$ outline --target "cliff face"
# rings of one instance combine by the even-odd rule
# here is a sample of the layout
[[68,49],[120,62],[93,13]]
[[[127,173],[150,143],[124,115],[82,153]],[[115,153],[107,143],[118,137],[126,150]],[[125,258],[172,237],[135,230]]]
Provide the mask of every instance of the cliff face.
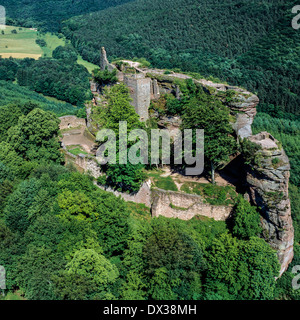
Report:
[[[193,79],[195,84],[202,87],[207,93],[218,97],[230,110],[232,117],[232,125],[237,135],[243,139],[252,135],[252,131],[251,127],[254,119],[257,113],[256,107],[259,102],[259,98],[254,94],[242,88],[225,84],[212,82],[204,79],[198,80]],[[159,89],[160,95],[167,93],[172,94],[178,99],[180,99],[181,94],[179,86],[176,84],[176,80],[192,79],[192,77],[184,74],[174,73],[169,75],[163,74],[161,70],[146,70],[148,76],[152,78],[152,82],[156,83]]]
[[252,135],[252,128],[251,128],[254,118],[257,113],[256,107],[259,102],[259,98],[254,94],[239,87],[234,86],[230,86],[225,84],[211,83],[213,82],[205,80],[201,80],[197,82],[200,82],[204,88],[208,88],[210,93],[220,98],[221,101],[230,108],[231,115],[235,118],[235,122],[232,123],[234,129],[237,135],[243,139],[248,137]]
[[287,157],[279,142],[266,132],[264,132],[249,138],[250,141],[260,146],[261,149],[257,151],[255,155],[256,159],[255,164],[250,165],[250,169],[247,174],[247,181],[249,189],[250,200],[261,209],[262,216],[262,223],[264,231],[264,236],[273,248],[277,250],[278,256],[281,265],[280,276],[286,270],[293,257],[294,230],[291,215],[291,207],[289,198],[288,187],[290,172],[290,165]]
[[240,88],[234,87],[235,96],[231,102],[230,100],[227,104],[231,111],[231,114],[235,116],[236,120],[234,124],[233,123],[233,128],[238,136],[242,138],[248,137],[252,135],[252,129],[251,127],[254,119],[257,113],[256,107],[259,102],[259,98],[255,95],[251,93]]
[[[124,68],[124,64],[120,70],[114,65],[108,62],[105,48],[101,48],[100,67],[103,71],[107,68],[110,71],[117,69],[118,77],[119,81],[123,81],[129,87],[133,105],[137,113],[139,114],[142,121],[146,121],[149,116],[148,111],[151,100],[157,100],[161,95],[168,94],[173,94],[177,99],[181,99],[180,85],[179,87],[178,82],[188,79],[192,79],[197,86],[202,86],[207,93],[217,96],[223,103],[229,107],[232,117],[232,125],[237,135],[243,139],[252,135],[251,125],[257,112],[256,107],[259,102],[259,98],[250,92],[242,88],[221,83],[217,83],[204,79],[196,80],[189,75],[173,72],[166,74],[164,70],[144,68],[140,67],[140,63],[127,60],[123,60],[123,63],[128,66]],[[135,74],[126,74],[127,67]]]

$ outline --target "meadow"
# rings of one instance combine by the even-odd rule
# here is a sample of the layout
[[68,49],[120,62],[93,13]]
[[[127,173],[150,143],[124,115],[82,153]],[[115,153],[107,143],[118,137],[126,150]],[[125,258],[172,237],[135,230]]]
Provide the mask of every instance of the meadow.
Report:
[[1,30],[0,37],[0,55],[4,58],[8,58],[10,57],[22,59],[27,57],[37,59],[43,55],[43,51],[40,46],[36,44],[37,34],[38,32],[34,29],[14,27],[15,26],[6,26],[5,30]]
[[[70,43],[62,36],[58,36],[55,34],[49,32],[45,33],[39,33],[36,29],[30,28],[23,28],[12,26],[6,26],[5,30],[3,30],[4,34],[1,31],[0,36],[0,54],[3,58],[7,58],[11,57],[20,59],[27,58],[31,58],[38,59],[41,57],[52,57],[52,52],[59,46],[64,46]],[[91,73],[98,66],[87,61],[83,60],[83,59],[78,53],[78,58],[77,63],[82,65]],[[46,45],[41,47],[36,42],[36,40],[44,40],[46,43]]]

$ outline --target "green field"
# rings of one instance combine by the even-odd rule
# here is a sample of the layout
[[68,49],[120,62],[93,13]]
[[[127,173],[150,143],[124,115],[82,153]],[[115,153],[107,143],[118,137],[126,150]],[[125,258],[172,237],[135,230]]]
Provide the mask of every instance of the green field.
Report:
[[[43,51],[36,43],[37,35],[37,31],[33,29],[15,27],[11,26],[5,26],[7,27],[3,30],[4,34],[0,31],[0,55],[4,58],[10,58],[8,57],[18,58],[22,59],[27,57],[37,59],[43,55]],[[12,33],[13,30],[16,30],[16,34]]]
[[93,70],[97,68],[98,68],[100,67],[96,65],[87,61],[83,60],[81,56],[79,54],[78,57],[77,63],[82,65],[90,72],[88,73],[92,73]]
[[[27,57],[30,58],[38,59],[43,56],[44,57],[52,57],[52,52],[59,46],[64,46],[67,42],[64,37],[59,37],[56,35],[49,32],[45,33],[40,33],[34,29],[14,27],[15,26],[5,26],[4,34],[0,33],[0,55],[4,58],[8,58],[10,57],[22,59]],[[85,66],[90,73],[94,70],[97,66],[93,64],[82,59],[82,58],[79,54],[77,63]],[[36,42],[37,39],[42,39],[46,41],[47,45],[41,48]],[[12,30],[16,30],[17,33],[12,33]]]
[[83,149],[80,145],[71,145],[73,146],[68,146],[67,148],[69,152],[76,156],[80,154],[88,155],[88,153],[84,150]]
[[49,33],[43,34],[38,33],[38,38],[41,39],[45,40],[47,44],[47,46],[41,48],[43,52],[43,56],[50,57],[52,57],[52,52],[59,46],[63,46],[67,43],[66,42],[64,38],[60,38],[56,35],[52,34],[48,32]]

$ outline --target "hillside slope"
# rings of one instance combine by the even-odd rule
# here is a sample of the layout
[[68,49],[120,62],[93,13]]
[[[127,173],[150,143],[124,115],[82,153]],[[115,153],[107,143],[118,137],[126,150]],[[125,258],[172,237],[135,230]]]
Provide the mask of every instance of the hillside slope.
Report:
[[263,110],[268,111],[270,103],[278,106],[277,113],[281,112],[299,114],[298,108],[300,104],[299,91],[300,67],[299,54],[300,32],[291,28],[291,9],[294,5],[294,1],[272,0],[228,0],[204,0],[200,2],[195,0],[138,0],[115,8],[111,8],[83,16],[70,18],[65,24],[63,31],[72,41],[84,58],[94,63],[98,63],[98,51],[101,46],[105,46],[112,58],[119,56],[131,58],[135,56],[143,56],[150,60],[153,65],[160,68],[180,68],[186,71],[197,71],[206,76],[213,75],[234,84],[241,85],[252,91],[257,92],[261,100]]
[[51,31],[59,31],[61,21],[69,18],[78,15],[105,9],[109,7],[113,7],[131,1],[129,0],[38,0],[40,1],[32,0],[2,0],[1,3],[6,9],[8,17],[16,19],[19,21],[25,21],[28,25],[32,24],[41,26]]

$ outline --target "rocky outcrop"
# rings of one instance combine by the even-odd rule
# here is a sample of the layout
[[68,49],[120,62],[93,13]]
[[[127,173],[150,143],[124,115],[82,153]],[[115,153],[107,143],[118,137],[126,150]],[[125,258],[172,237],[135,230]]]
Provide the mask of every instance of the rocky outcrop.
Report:
[[171,133],[174,129],[179,129],[182,124],[182,120],[181,117],[177,116],[171,116],[163,115],[165,116],[161,116],[158,122],[158,126],[160,127],[167,128]]
[[242,88],[222,83],[217,83],[204,79],[195,80],[190,75],[172,72],[166,73],[165,70],[141,68],[140,63],[127,60],[123,60],[122,66],[126,65],[133,70],[133,74],[128,73],[124,67],[120,70],[114,65],[108,62],[105,48],[101,47],[101,53],[100,66],[102,70],[108,69],[109,70],[117,69],[118,77],[119,81],[123,81],[129,87],[133,105],[141,120],[145,122],[148,118],[148,110],[150,105],[150,101],[159,99],[163,94],[172,94],[179,100],[182,94],[178,83],[187,79],[192,79],[197,86],[202,86],[207,93],[217,96],[222,102],[230,108],[232,119],[232,125],[238,137],[245,138],[252,135],[251,126],[257,111],[256,110],[259,100],[257,96]]
[[214,83],[210,81],[206,80],[197,80],[196,83],[200,83],[209,93],[214,95],[218,97],[222,102],[230,108],[230,113],[233,118],[232,125],[238,137],[242,138],[246,138],[252,136],[252,129],[251,127],[254,119],[257,113],[256,107],[259,103],[259,98],[254,94],[242,88],[234,86],[230,86],[226,84]]
[[236,94],[234,99],[228,103],[231,113],[236,119],[233,125],[233,128],[238,136],[242,138],[248,137],[252,135],[252,125],[255,115],[256,117],[257,111],[256,107],[259,103],[259,100],[257,96],[249,92],[243,90],[239,88],[235,89]]
[[254,154],[255,161],[250,166],[247,176],[247,181],[249,190],[250,200],[260,209],[262,216],[262,224],[265,238],[278,253],[278,257],[281,265],[280,276],[286,270],[293,257],[294,230],[291,215],[291,207],[289,197],[288,188],[290,172],[290,167],[289,160],[279,142],[266,132],[250,137],[249,140],[261,148]]
[[[279,142],[266,132],[252,137],[252,124],[257,112],[256,108],[260,99],[254,94],[242,88],[222,83],[217,83],[204,79],[194,79],[190,75],[155,69],[140,68],[140,63],[124,60],[123,62],[133,71],[129,73],[122,69],[118,70],[119,74],[118,78],[122,80],[129,88],[133,104],[142,121],[147,120],[150,101],[158,100],[165,94],[171,94],[178,99],[182,98],[181,86],[186,79],[192,79],[197,86],[203,88],[206,93],[218,97],[230,110],[230,120],[237,137],[249,140],[261,147],[254,156],[256,161],[250,165],[250,169],[247,173],[247,183],[244,187],[248,187],[250,200],[261,210],[264,233],[265,238],[277,252],[281,266],[280,275],[284,272],[293,258],[293,246],[294,232],[292,223],[290,203],[288,192],[289,175],[290,169],[289,161]],[[207,216],[223,220],[228,214],[227,209],[209,206],[192,196],[170,193],[160,192],[152,202],[152,211],[154,216],[162,215],[184,219],[189,219],[200,212]],[[179,130],[181,122],[180,117],[174,117],[162,116],[152,111],[151,116],[160,117],[158,124],[160,128],[167,128],[172,131]],[[117,67],[110,64],[107,59],[105,49],[102,47],[101,60],[101,69]],[[91,132],[97,131],[97,124],[92,121],[92,108],[87,110],[88,118],[88,127]]]
[[108,58],[107,60],[107,55],[106,51],[104,47],[101,48],[100,61],[100,69],[103,70],[108,69],[106,70],[111,71],[115,69],[115,66],[109,63]]
[[252,129],[251,127],[254,119],[257,113],[256,107],[259,103],[259,98],[254,94],[242,88],[234,86],[230,86],[226,84],[216,83],[206,80],[203,79],[199,80],[195,80],[195,83],[201,84],[206,91],[210,94],[217,96],[224,104],[230,108],[230,112],[233,119],[232,122],[232,126],[236,133],[238,137],[242,138],[246,138],[252,136]]
[[95,120],[94,121],[93,114],[93,104],[91,103],[87,104],[86,105],[87,123],[87,128],[91,134],[96,135],[99,130],[100,130],[99,126]]
[[220,99],[225,105],[229,107],[232,118],[232,125],[237,135],[243,139],[252,135],[252,131],[251,127],[255,116],[257,112],[256,107],[259,102],[259,98],[254,94],[242,88],[221,83],[215,83],[211,81],[203,79],[197,80],[188,75],[177,73],[164,74],[162,70],[152,69],[148,69],[146,72],[147,76],[151,77],[152,81],[156,81],[159,87],[160,94],[172,94],[179,100],[181,96],[180,87],[176,82],[188,79],[192,79],[196,85],[200,86],[209,94],[214,95]]

